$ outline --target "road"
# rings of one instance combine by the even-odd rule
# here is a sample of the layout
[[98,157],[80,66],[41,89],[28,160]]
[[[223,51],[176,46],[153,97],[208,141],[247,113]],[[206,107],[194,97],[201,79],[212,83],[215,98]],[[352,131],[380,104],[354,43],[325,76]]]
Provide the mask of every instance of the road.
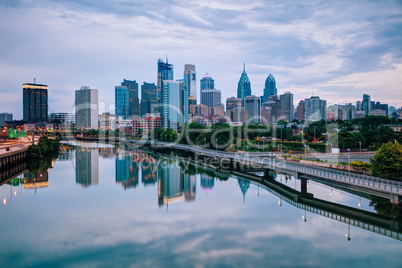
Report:
[[[0,144],[0,154],[2,154],[7,153],[6,149],[8,146],[9,150],[8,152],[10,152],[20,150],[27,147],[32,144],[32,137],[24,137],[13,140],[1,141]],[[39,139],[39,136],[35,136],[34,138],[35,140],[35,144],[37,144]]]

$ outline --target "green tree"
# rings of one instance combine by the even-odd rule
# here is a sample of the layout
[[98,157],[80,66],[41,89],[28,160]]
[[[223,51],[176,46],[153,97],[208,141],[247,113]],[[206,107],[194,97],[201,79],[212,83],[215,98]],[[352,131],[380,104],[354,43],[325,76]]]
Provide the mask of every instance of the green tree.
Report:
[[394,141],[396,139],[396,135],[394,131],[388,126],[383,126],[385,125],[381,126],[377,129],[377,133],[375,137],[376,139],[376,146],[377,148],[381,146],[381,145],[390,141]]
[[390,179],[398,180],[402,180],[402,145],[397,142],[389,142],[382,145],[371,160],[371,174],[374,176]]

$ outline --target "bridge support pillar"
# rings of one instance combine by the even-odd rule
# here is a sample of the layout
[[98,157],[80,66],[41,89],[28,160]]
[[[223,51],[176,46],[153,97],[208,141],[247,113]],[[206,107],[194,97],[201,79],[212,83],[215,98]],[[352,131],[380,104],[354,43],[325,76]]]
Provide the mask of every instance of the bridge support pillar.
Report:
[[269,169],[265,169],[263,179],[266,180],[273,180],[274,178],[271,173],[271,170]]
[[296,171],[294,177],[295,175],[295,179],[299,179],[299,172]]
[[395,194],[391,194],[390,199],[391,204],[395,204],[400,205],[402,204],[402,196]]
[[303,178],[299,179],[301,180],[301,193],[303,194],[307,193],[307,183],[308,179]]

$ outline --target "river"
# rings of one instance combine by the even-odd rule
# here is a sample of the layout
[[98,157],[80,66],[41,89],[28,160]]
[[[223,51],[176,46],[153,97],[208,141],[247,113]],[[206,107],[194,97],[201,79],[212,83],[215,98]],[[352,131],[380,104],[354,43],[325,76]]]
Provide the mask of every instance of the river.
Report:
[[[350,219],[341,218],[292,201],[265,186],[230,173],[220,173],[194,166],[189,163],[149,154],[143,151],[127,151],[106,146],[100,147],[70,149],[61,154],[48,171],[23,174],[13,181],[0,187],[0,197],[2,201],[0,208],[0,262],[2,267],[55,267],[112,267],[117,266],[160,267],[284,267],[401,267],[402,230],[395,232],[402,225],[398,222],[392,222],[393,227],[382,229],[363,222],[350,224]],[[314,181],[309,181],[308,190],[315,198],[370,213],[378,213],[369,204],[369,198]],[[294,190],[300,190],[300,180],[281,174],[273,174],[274,181]]]

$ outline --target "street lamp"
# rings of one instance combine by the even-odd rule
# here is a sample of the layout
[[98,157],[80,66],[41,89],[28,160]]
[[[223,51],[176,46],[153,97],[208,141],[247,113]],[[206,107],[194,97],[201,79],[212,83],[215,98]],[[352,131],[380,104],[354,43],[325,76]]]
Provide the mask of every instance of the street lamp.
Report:
[[349,180],[350,178],[350,150],[351,152],[350,148],[346,149],[348,150],[348,160],[349,164],[348,166],[349,176]]
[[360,155],[361,153],[361,142],[359,142],[359,143]]

